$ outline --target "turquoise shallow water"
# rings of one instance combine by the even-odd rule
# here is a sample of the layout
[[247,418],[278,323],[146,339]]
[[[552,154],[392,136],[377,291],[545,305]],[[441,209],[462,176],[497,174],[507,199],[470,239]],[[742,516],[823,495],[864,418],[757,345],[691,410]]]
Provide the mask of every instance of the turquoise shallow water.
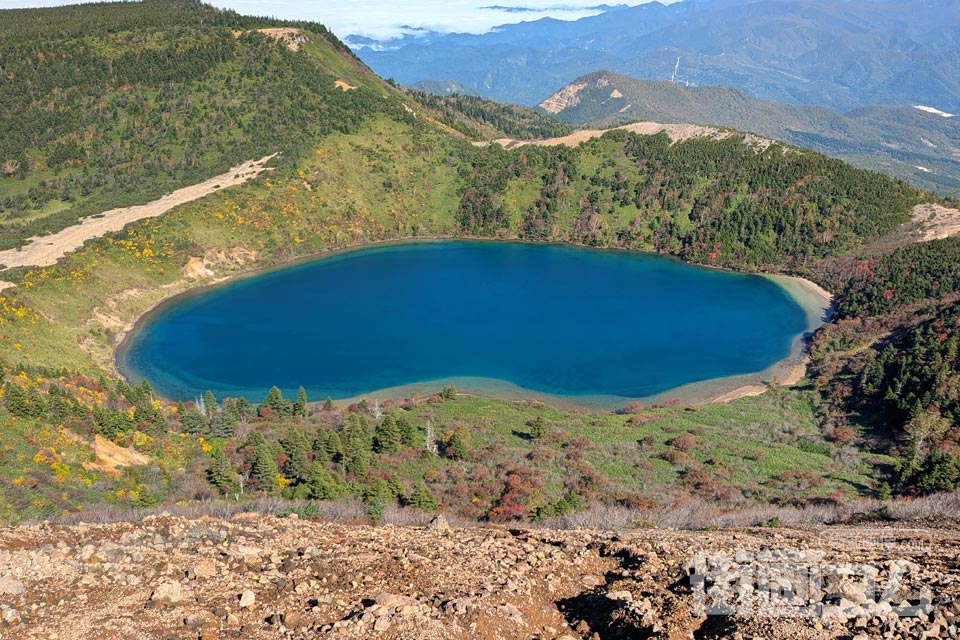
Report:
[[447,241],[400,244],[352,251],[264,273],[173,300],[146,317],[117,356],[121,370],[132,380],[148,379],[159,393],[174,399],[192,399],[209,388],[219,397],[231,395],[258,401],[273,384],[290,393],[303,384],[312,399],[353,397],[392,387],[456,378],[505,382],[534,392],[573,399],[594,396],[644,398],[693,382],[761,371],[789,355],[794,339],[807,328],[805,312],[785,290],[767,278],[692,267],[672,259],[626,252],[598,251],[566,246],[484,242]]

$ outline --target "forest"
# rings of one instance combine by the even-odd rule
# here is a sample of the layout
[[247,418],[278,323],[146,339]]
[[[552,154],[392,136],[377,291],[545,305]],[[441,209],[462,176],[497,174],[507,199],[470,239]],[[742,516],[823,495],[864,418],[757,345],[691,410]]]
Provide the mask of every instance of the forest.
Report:
[[811,344],[813,359],[811,378],[826,400],[824,415],[830,432],[844,440],[859,432],[866,447],[892,454],[899,459],[885,482],[897,493],[910,494],[952,490],[960,486],[960,337],[960,276],[960,238],[950,238],[903,246],[881,256],[858,260],[853,267],[853,274],[836,300],[834,321],[819,330]]
[[[473,157],[461,166],[463,184],[457,217],[461,232],[481,236],[505,234],[531,240],[567,241],[602,247],[611,246],[673,254],[691,262],[749,269],[798,268],[815,259],[841,253],[887,233],[909,219],[909,209],[921,199],[921,193],[905,183],[816,154],[774,144],[762,149],[745,143],[740,134],[720,140],[693,138],[673,143],[665,133],[647,137],[616,129],[573,149],[565,146],[529,146],[511,152],[494,145],[473,151]],[[518,185],[539,184],[536,194]]]

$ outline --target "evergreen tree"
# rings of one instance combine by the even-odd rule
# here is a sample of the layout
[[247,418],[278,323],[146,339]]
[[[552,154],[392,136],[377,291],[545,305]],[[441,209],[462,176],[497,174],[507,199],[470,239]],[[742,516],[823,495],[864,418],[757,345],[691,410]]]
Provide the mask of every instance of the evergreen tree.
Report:
[[329,432],[328,436],[324,444],[324,449],[327,459],[333,462],[340,462],[343,456],[343,447],[341,439],[338,433],[334,432]]
[[203,404],[204,412],[207,418],[211,418],[217,413],[219,408],[217,400],[214,394],[209,390],[205,392],[203,399]]
[[306,474],[309,462],[310,443],[306,436],[300,428],[292,428],[282,443],[283,448],[288,457],[284,467],[284,475],[292,481],[298,482],[303,480]]
[[545,422],[542,416],[538,416],[529,423],[530,429],[529,434],[532,439],[542,439],[548,432]]
[[331,396],[327,396],[323,406],[324,411],[333,411],[335,407],[334,406]]
[[306,417],[307,413],[307,395],[303,386],[300,386],[297,393],[297,399],[293,406],[293,415],[299,417]]
[[251,466],[250,479],[257,490],[269,493],[276,493],[279,489],[279,473],[276,461],[273,452],[267,443],[264,441],[255,445],[253,458]]
[[422,482],[417,482],[413,490],[410,495],[408,502],[410,506],[423,511],[433,512],[438,510],[438,504],[435,496],[431,490]]
[[275,417],[287,417],[293,414],[292,404],[284,398],[278,387],[274,386],[269,391],[267,397],[259,406],[258,410],[262,415],[263,409],[269,409]]
[[220,412],[213,416],[210,422],[210,436],[220,438],[229,438],[235,436],[235,422],[230,420],[229,415],[225,412]]
[[95,406],[92,411],[93,420],[96,431],[101,435],[110,440],[115,440],[121,435],[136,428],[136,424],[128,412],[114,409]]
[[462,460],[466,458],[471,446],[471,440],[469,431],[462,427],[444,433],[441,443],[443,446],[445,455],[451,458]]
[[402,443],[404,447],[412,447],[420,445],[420,435],[417,429],[407,418],[402,412],[396,418],[397,424],[400,430]]
[[27,418],[38,418],[44,414],[45,408],[45,404],[43,396],[36,387],[30,386],[29,390],[14,382],[8,382],[4,387],[4,401],[5,405],[10,412],[16,416]]
[[192,408],[179,418],[183,432],[194,435],[198,435],[208,437],[211,433],[210,426],[210,422],[208,418],[196,408]]
[[305,485],[308,489],[307,495],[310,499],[319,500],[333,500],[342,497],[345,493],[345,489],[329,471],[315,460],[308,469]]
[[208,472],[208,479],[218,490],[223,495],[237,492],[237,476],[235,471],[229,460],[222,449],[218,447],[213,450],[213,460]]
[[376,432],[375,451],[380,454],[389,453],[393,453],[399,450],[402,444],[402,433],[396,420],[392,414],[387,414],[382,420]]
[[388,478],[387,483],[393,502],[400,504],[406,503],[407,499],[406,490],[398,476],[392,473]]
[[370,454],[372,450],[372,435],[365,418],[358,414],[351,414],[347,424],[344,428],[341,437],[343,448],[343,459],[347,472],[360,476],[365,475],[369,461]]
[[211,436],[215,437],[226,438],[235,436],[235,426],[241,419],[238,400],[231,398],[226,398],[223,402],[220,412],[213,416],[211,420]]

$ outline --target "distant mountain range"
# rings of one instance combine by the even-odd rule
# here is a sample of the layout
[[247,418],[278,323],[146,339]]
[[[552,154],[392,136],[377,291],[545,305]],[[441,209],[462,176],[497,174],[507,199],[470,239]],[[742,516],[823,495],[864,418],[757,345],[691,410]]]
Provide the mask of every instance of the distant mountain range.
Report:
[[548,19],[503,26],[485,35],[425,33],[384,43],[353,37],[346,39],[375,72],[409,86],[424,80],[454,81],[497,101],[534,105],[583,74],[605,69],[645,80],[674,80],[684,85],[734,86],[758,98],[794,104],[818,104],[841,112],[876,104],[907,106],[920,104],[960,114],[960,2],[951,0],[687,0],[665,6],[656,2],[628,8],[614,7],[602,14],[571,22]]
[[580,125],[609,126],[637,120],[649,120],[668,123],[694,123],[719,125],[769,136],[844,159],[856,165],[881,171],[931,190],[954,195],[960,194],[960,118],[913,107],[866,107],[843,114],[822,107],[790,105],[752,98],[738,89],[727,87],[681,87],[669,82],[641,81],[608,72],[598,72],[579,78],[542,102],[539,107],[564,121]]

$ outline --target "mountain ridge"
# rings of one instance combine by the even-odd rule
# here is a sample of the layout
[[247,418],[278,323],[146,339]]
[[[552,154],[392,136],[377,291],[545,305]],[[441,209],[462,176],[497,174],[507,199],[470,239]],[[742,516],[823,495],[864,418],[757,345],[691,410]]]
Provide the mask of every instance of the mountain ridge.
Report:
[[604,70],[580,77],[541,103],[538,107],[563,121],[583,126],[606,127],[635,120],[716,125],[757,133],[844,159],[856,165],[877,170],[945,194],[960,194],[960,120],[948,118],[913,107],[862,107],[844,115],[816,105],[790,105],[755,99],[734,87],[685,87],[666,81],[641,81]]
[[957,73],[960,41],[951,26],[960,23],[960,7],[948,2],[851,0],[841,3],[818,0],[770,2],[697,2],[691,0],[665,5],[653,3],[608,12],[569,23],[554,21],[505,25],[483,36],[432,33],[423,38],[412,36],[382,44],[381,51],[358,47],[357,54],[378,73],[408,85],[421,80],[456,80],[490,98],[532,106],[583,74],[604,68],[641,79],[666,80],[676,75],[676,64],[680,60],[679,79],[699,85],[733,85],[759,98],[799,104],[821,104],[842,112],[868,104],[910,105],[919,103],[954,112],[960,109],[960,77]]

